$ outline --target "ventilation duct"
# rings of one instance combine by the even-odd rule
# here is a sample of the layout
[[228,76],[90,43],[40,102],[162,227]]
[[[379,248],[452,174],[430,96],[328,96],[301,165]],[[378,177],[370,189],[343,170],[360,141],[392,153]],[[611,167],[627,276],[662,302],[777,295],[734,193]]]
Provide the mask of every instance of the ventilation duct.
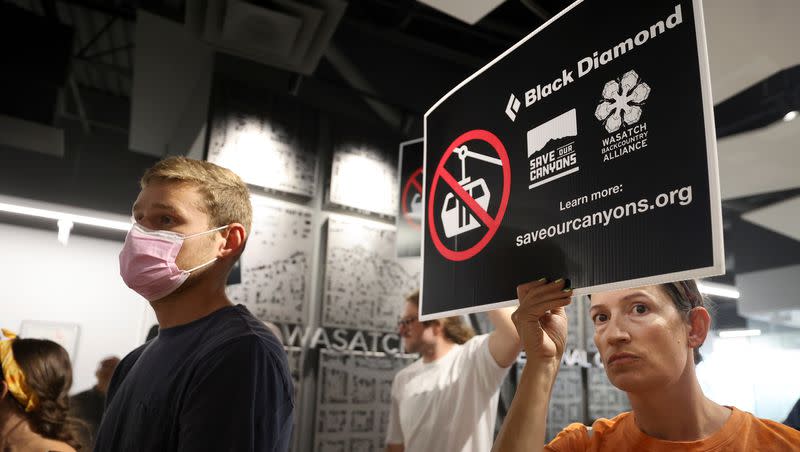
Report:
[[309,75],[314,72],[345,10],[346,4],[343,0],[310,0],[303,2],[291,0],[272,0],[268,6],[257,5],[241,0],[201,0],[187,3],[186,26],[218,51],[227,53],[293,72]]

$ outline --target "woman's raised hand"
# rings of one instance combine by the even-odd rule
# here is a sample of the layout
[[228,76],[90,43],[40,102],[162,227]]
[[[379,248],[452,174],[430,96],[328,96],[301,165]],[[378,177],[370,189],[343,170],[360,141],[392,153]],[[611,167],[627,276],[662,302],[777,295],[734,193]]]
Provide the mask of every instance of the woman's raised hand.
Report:
[[566,288],[567,284],[564,279],[559,279],[553,282],[548,282],[545,278],[517,286],[517,293],[520,305],[512,317],[526,352],[528,365],[544,365],[548,368],[557,371],[564,352],[567,338],[568,322],[564,307],[570,303],[572,294],[572,288]]

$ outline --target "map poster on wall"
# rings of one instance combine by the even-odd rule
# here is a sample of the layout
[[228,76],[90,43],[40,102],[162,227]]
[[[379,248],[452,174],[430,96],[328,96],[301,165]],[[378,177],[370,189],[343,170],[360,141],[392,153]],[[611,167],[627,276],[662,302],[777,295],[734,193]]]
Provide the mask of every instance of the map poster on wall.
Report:
[[343,353],[321,350],[320,357],[318,386],[317,391],[317,415],[315,423],[315,452],[370,452],[383,450],[384,446],[391,406],[391,387],[394,376],[400,370],[413,362],[415,357],[397,355],[363,354],[355,352]]
[[333,215],[328,219],[328,230],[322,320],[323,326],[327,327],[392,332],[396,330],[397,319],[402,311],[404,298],[419,287],[419,259],[396,259],[394,250],[396,233],[395,228],[381,223],[341,216]]
[[333,132],[333,147],[330,186],[328,197],[329,202],[349,209],[391,217],[396,214],[397,198],[396,188],[397,182],[397,160],[396,145],[393,141],[394,137],[391,133],[382,134],[378,131],[367,130],[363,127],[355,128],[343,123],[336,123]]
[[313,250],[312,215],[310,211],[301,207],[254,194],[250,196],[253,206],[253,222],[252,231],[240,260],[240,284],[228,285],[226,291],[233,302],[244,304],[258,319],[277,323],[303,324],[305,320],[305,307],[309,298],[311,262]]
[[423,209],[422,196],[423,176],[422,172],[424,139],[420,138],[415,140],[407,141],[400,144],[399,156],[398,181],[398,206],[396,215],[397,237],[397,257],[419,257],[421,250]]
[[222,79],[216,81],[213,89],[207,160],[233,170],[247,183],[260,188],[311,197],[316,187],[317,154],[316,149],[319,132],[318,112],[293,98],[267,92],[247,89]]
[[714,120],[701,0],[623,1],[610,6],[604,2],[578,1],[456,87],[425,114],[425,234],[423,244],[423,285],[420,307],[422,320],[516,305],[516,285],[540,277],[569,277],[577,295],[725,273]]

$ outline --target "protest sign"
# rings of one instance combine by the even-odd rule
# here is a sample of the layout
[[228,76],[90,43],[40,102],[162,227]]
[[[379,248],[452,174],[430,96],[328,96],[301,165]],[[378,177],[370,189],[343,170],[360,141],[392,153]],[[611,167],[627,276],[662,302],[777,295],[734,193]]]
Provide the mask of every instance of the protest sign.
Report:
[[422,320],[486,310],[516,304],[516,285],[542,277],[571,279],[576,295],[724,273],[721,213],[712,102],[701,4],[699,0],[618,1],[613,3],[579,0],[445,95],[425,115],[423,279],[420,309]]
[[424,139],[420,138],[400,143],[399,167],[398,170],[399,180],[398,211],[396,216],[397,236],[397,257],[420,257],[421,248],[423,204],[422,199],[422,192],[423,176],[422,172]]

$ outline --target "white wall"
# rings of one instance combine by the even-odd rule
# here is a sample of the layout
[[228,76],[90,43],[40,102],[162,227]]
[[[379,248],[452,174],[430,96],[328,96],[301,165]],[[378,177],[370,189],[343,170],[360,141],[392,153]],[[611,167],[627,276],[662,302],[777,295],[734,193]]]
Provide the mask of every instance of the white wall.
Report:
[[720,404],[731,405],[760,417],[782,422],[800,396],[800,350],[790,343],[777,335],[763,335],[758,337],[724,338],[716,337],[712,331],[701,350],[703,358],[697,369],[698,378],[706,396]]
[[152,310],[145,300],[126,287],[118,273],[118,254],[122,246],[122,242],[90,238],[73,234],[65,247],[56,240],[56,232],[9,225],[0,223],[0,272],[3,282],[0,291],[0,326],[18,331],[23,320],[32,320],[75,323],[80,326],[79,341],[73,364],[74,380],[72,394],[91,387],[95,384],[94,372],[99,361],[109,355],[123,356],[142,343],[148,328],[154,321]]

